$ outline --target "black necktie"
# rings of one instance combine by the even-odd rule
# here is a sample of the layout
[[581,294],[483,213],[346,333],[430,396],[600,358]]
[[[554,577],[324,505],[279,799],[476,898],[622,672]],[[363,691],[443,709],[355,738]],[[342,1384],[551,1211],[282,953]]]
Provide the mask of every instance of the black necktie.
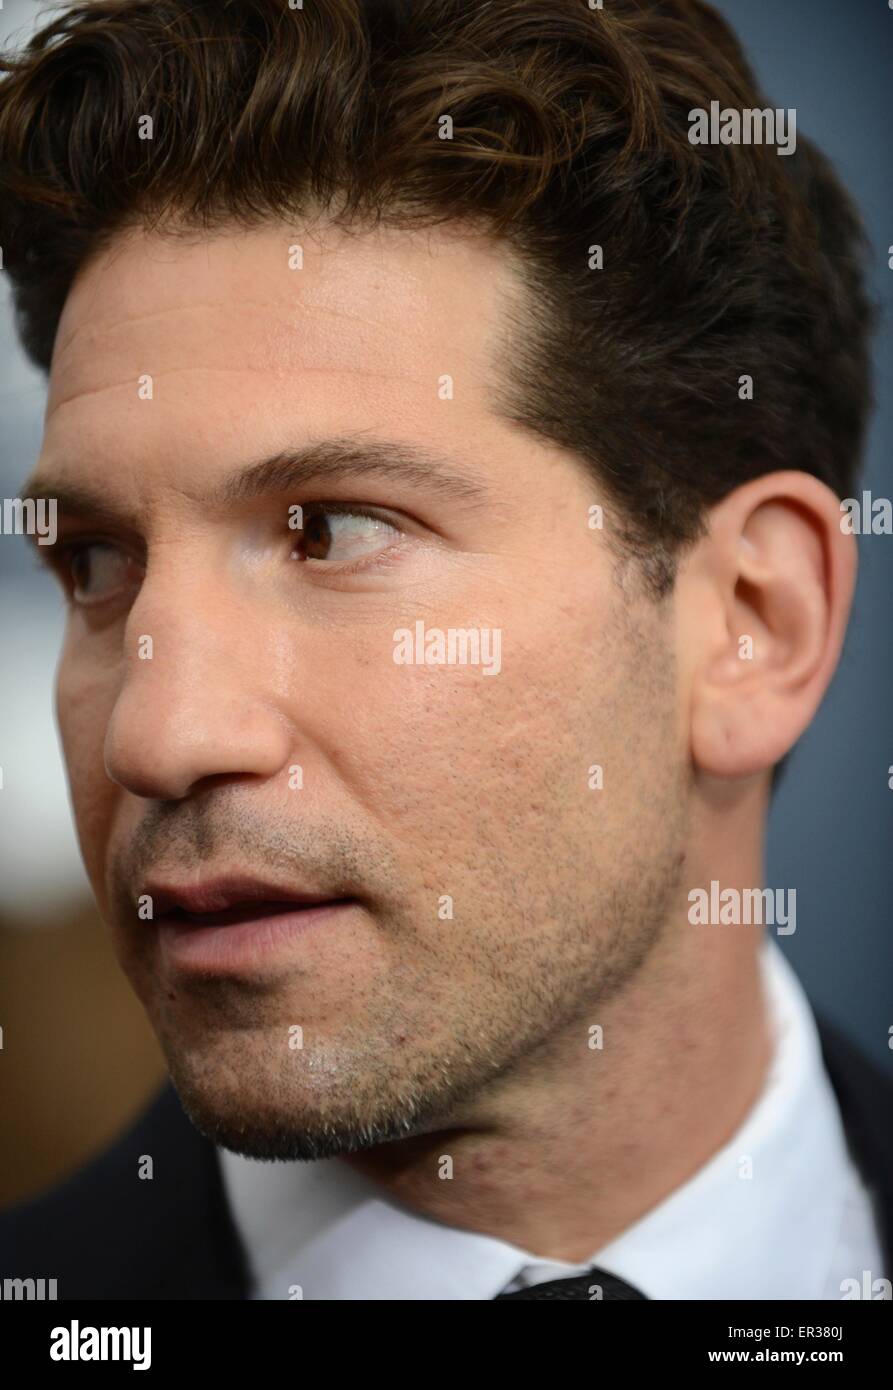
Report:
[[514,1292],[497,1294],[495,1299],[578,1300],[590,1301],[609,1300],[646,1300],[648,1296],[623,1280],[594,1266],[584,1274],[540,1283]]

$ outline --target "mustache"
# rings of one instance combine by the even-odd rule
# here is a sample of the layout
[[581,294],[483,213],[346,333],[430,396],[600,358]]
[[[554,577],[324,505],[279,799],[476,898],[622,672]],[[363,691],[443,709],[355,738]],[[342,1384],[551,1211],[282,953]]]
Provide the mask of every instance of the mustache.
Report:
[[126,842],[119,844],[110,855],[107,886],[110,901],[117,911],[131,914],[148,875],[180,875],[194,871],[197,865],[213,865],[215,871],[238,869],[295,883],[306,891],[333,897],[350,896],[373,903],[393,894],[398,872],[392,854],[377,836],[355,831],[345,820],[291,815],[250,804],[240,789],[221,789],[192,802],[158,803],[150,806]]

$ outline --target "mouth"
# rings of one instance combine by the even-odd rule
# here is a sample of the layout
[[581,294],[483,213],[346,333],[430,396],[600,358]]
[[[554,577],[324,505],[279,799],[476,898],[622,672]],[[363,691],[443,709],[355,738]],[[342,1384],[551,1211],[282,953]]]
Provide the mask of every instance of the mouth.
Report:
[[298,912],[308,912],[320,906],[328,906],[355,901],[354,899],[343,898],[339,899],[323,899],[311,901],[257,901],[239,902],[228,908],[216,911],[194,912],[177,907],[166,912],[160,920],[168,924],[182,924],[192,927],[230,926],[260,919],[269,920],[275,917]]
[[264,963],[270,955],[294,949],[294,944],[303,940],[311,928],[335,924],[342,916],[360,905],[358,898],[289,890],[253,879],[229,876],[187,886],[148,884],[145,889],[152,902],[152,920],[166,966],[181,972],[190,970],[222,974],[243,973]]

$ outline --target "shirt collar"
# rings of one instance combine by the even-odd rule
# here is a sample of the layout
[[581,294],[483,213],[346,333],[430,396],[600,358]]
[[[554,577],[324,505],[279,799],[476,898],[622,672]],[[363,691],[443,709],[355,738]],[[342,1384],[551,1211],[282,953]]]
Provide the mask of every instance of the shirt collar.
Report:
[[498,1239],[445,1225],[403,1207],[338,1158],[308,1163],[264,1163],[219,1150],[226,1192],[255,1278],[255,1297],[265,1299],[394,1300],[493,1299],[498,1292],[584,1272],[594,1263],[625,1280],[653,1299],[741,1299],[820,1298],[831,1263],[848,1173],[848,1155],[834,1095],[823,1066],[816,1024],[801,985],[777,944],[767,936],[761,946],[761,965],[774,1041],[772,1062],[760,1097],[730,1141],[680,1187],[590,1259],[577,1265],[543,1258]]

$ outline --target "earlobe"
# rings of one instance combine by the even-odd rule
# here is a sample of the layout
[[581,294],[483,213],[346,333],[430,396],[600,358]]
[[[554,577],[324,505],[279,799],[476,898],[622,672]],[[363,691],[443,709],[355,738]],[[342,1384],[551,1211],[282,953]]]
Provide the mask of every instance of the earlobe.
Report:
[[694,766],[708,775],[736,779],[767,771],[784,756],[810,723],[830,681],[839,658],[854,588],[856,564],[855,541],[840,525],[840,504],[829,488],[806,473],[790,472],[766,475],[736,490],[712,510],[709,532],[694,560],[703,617],[703,634],[691,672],[691,743]]

